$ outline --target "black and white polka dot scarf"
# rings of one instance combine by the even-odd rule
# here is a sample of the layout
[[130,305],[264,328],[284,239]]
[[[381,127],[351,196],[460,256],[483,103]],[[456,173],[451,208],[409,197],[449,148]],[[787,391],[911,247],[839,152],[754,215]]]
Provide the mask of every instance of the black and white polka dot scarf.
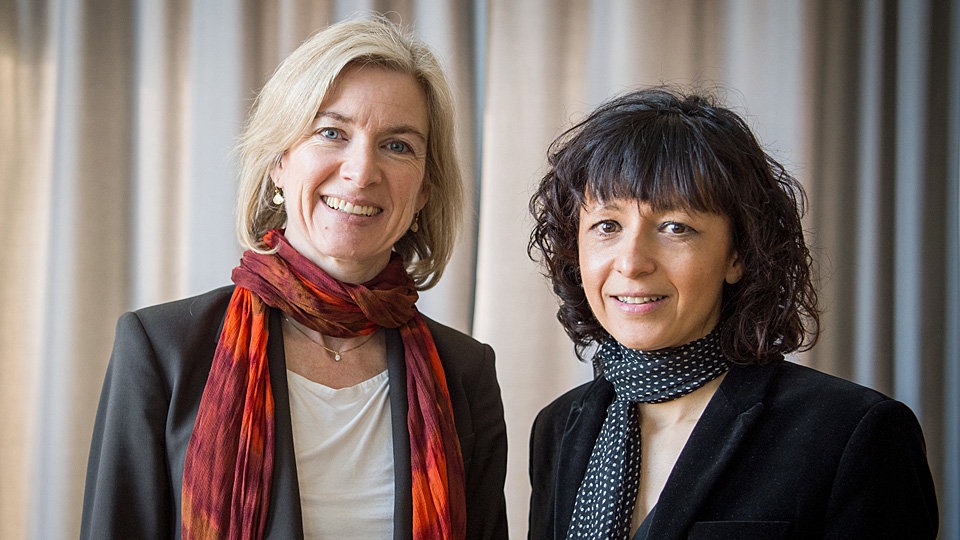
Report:
[[640,430],[637,403],[658,403],[675,399],[694,391],[727,371],[728,367],[721,349],[717,329],[696,341],[674,348],[650,352],[628,349],[612,339],[600,345],[595,359],[602,367],[604,376],[614,387],[616,395],[609,407],[578,492],[567,538],[599,540],[628,539],[633,511],[638,493],[640,474]]

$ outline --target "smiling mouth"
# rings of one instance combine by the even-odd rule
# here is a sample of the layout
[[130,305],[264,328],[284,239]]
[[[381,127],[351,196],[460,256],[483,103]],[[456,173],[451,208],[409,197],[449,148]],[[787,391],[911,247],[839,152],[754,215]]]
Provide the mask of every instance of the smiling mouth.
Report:
[[666,298],[666,296],[644,296],[640,297],[634,296],[614,296],[617,300],[623,303],[630,304],[645,304],[655,302]]
[[383,211],[381,208],[370,206],[356,205],[338,198],[329,196],[324,196],[321,200],[330,208],[342,212],[354,215],[367,216],[373,216],[378,214]]

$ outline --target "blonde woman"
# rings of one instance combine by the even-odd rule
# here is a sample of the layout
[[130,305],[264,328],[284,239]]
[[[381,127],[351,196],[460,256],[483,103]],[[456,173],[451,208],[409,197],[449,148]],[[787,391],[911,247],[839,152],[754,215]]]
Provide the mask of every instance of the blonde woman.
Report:
[[246,252],[232,276],[234,284],[196,297],[128,313],[121,317],[94,432],[83,510],[82,538],[506,538],[504,483],[506,456],[505,426],[492,348],[421,315],[416,308],[417,292],[436,284],[449,258],[460,217],[461,181],[453,147],[452,105],[447,83],[435,58],[425,46],[388,21],[379,19],[345,21],[317,33],[290,55],[262,89],[240,144],[241,166],[238,233]]

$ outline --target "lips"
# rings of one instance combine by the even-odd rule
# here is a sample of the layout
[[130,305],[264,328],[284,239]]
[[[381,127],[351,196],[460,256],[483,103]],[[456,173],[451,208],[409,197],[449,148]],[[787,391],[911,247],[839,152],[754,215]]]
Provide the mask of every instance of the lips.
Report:
[[646,304],[656,302],[662,300],[666,298],[666,296],[615,296],[616,299],[621,302],[627,304]]
[[354,204],[332,196],[325,196],[321,198],[329,208],[349,214],[369,217],[380,213],[383,209],[373,206],[369,206]]

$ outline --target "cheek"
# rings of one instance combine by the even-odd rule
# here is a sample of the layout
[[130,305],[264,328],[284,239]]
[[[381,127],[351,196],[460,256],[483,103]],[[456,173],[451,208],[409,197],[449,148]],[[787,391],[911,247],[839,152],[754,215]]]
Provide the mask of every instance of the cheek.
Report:
[[322,181],[335,170],[337,162],[325,149],[307,145],[297,149],[296,153],[291,155],[291,159],[288,160],[283,174],[285,179],[289,183],[294,183],[298,185],[313,185]]
[[430,193],[429,186],[422,168],[412,168],[408,165],[400,165],[398,169],[393,170],[385,175],[388,182],[389,188],[395,201],[404,201],[404,205],[412,206],[414,211],[420,210],[426,203]]
[[603,284],[603,275],[602,264],[597,257],[581,256],[579,258],[579,269],[582,288],[591,307],[595,310],[599,301]]
[[[696,303],[706,309],[711,309],[720,303],[725,275],[723,271],[714,271],[706,272],[702,271],[703,266],[689,264],[687,272],[678,277],[683,285],[677,284],[685,289],[687,299]],[[715,268],[726,268],[713,266]],[[701,265],[706,264],[701,261]]]

